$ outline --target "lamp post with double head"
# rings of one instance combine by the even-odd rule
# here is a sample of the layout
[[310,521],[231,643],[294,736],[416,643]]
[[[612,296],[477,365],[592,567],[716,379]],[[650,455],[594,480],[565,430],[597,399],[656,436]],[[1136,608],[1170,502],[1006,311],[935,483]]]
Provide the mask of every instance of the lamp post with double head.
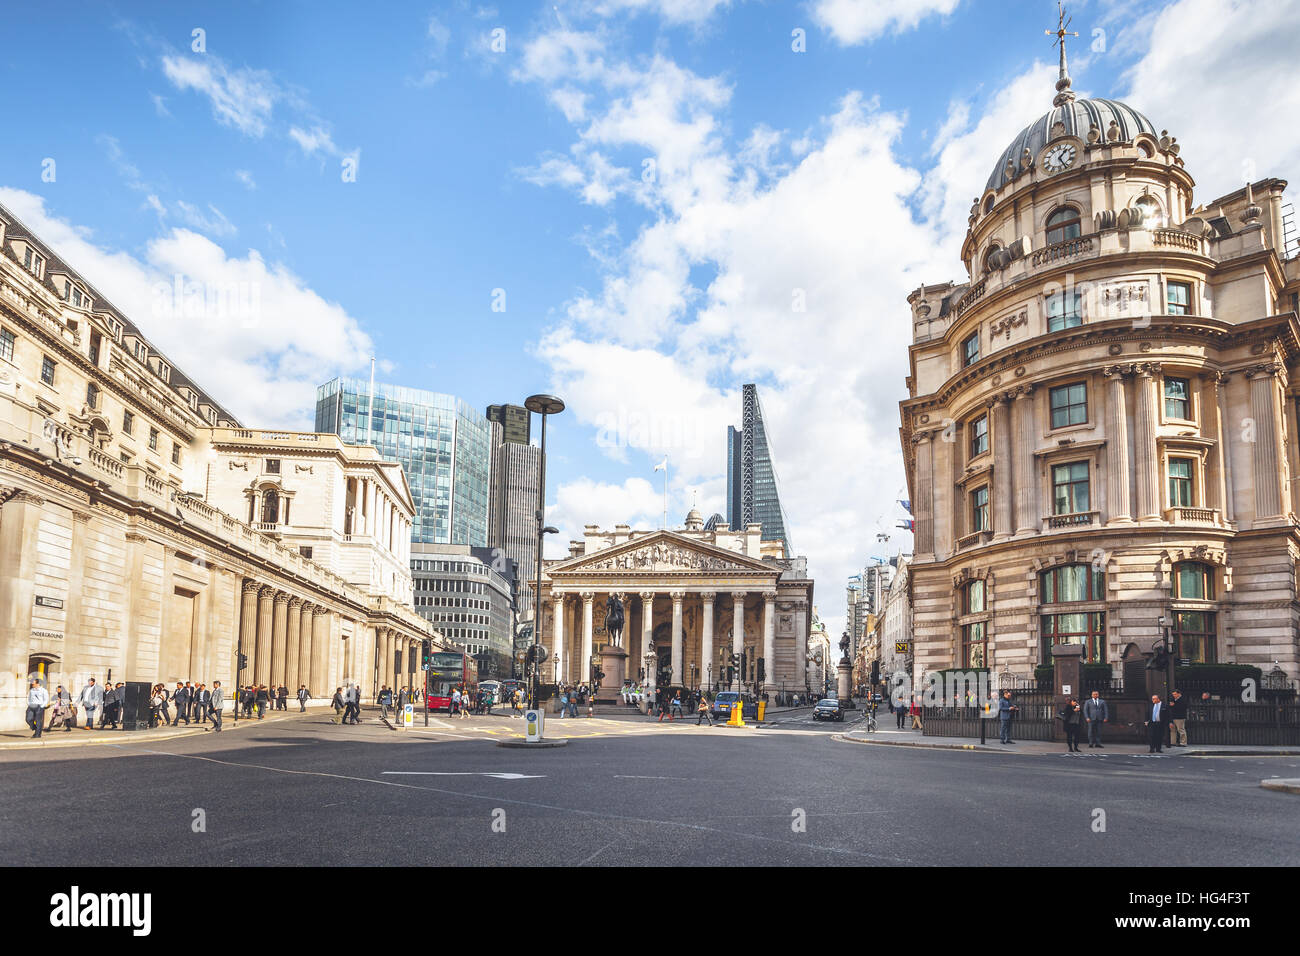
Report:
[[[537,646],[540,642],[541,588],[544,537],[548,533],[558,533],[558,529],[546,526],[544,520],[546,472],[546,438],[547,416],[563,412],[565,403],[555,395],[535,394],[525,400],[525,408],[541,415],[541,438],[537,513],[536,580],[533,614],[533,646]],[[530,707],[537,708],[538,680],[538,667],[534,662],[530,684]],[[537,660],[537,651],[533,651],[533,661]]]

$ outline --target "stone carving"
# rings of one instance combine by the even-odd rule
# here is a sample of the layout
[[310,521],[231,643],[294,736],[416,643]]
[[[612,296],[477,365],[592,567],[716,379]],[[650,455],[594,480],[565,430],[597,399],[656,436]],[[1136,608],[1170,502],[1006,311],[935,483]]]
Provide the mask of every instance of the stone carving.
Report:
[[231,471],[237,468],[247,471],[248,469],[248,463],[243,461],[229,461],[228,466]]
[[1027,324],[1028,320],[1026,309],[1021,312],[1009,315],[994,321],[990,325],[990,335],[994,337],[1004,332],[1009,340],[1012,329]]
[[1102,292],[1102,305],[1108,309],[1112,307],[1124,312],[1132,302],[1146,303],[1148,299],[1148,287],[1146,283],[1135,283],[1105,288]]
[[746,570],[740,565],[715,556],[701,554],[678,546],[662,542],[598,560],[586,566],[585,570],[599,571],[604,570],[686,570],[707,571]]
[[307,465],[295,464],[295,473],[314,473],[314,465]]

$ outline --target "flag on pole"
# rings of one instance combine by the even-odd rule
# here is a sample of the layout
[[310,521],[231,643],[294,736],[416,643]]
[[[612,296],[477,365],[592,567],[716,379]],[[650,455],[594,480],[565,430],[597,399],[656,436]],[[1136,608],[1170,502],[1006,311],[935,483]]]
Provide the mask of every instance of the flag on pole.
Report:
[[665,456],[664,460],[660,463],[654,467],[654,471],[666,470],[668,462],[667,456]]
[[904,509],[910,514],[912,513],[912,509],[910,500],[904,500],[900,499],[899,502]]

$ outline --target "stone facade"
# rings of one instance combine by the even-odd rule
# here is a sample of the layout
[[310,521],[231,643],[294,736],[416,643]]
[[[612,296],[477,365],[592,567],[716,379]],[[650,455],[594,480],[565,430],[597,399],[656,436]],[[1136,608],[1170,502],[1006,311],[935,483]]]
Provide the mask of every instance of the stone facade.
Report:
[[[223,468],[244,484],[258,476],[228,467],[231,448],[253,442],[229,413],[168,361],[134,324],[0,206],[0,662],[0,728],[22,726],[26,676],[37,674],[76,693],[91,675],[100,681],[221,681],[230,700],[236,681],[308,686],[320,702],[347,680],[371,694],[383,673],[394,674],[397,650],[435,636],[409,606],[410,580],[374,584],[353,574],[340,551],[306,557],[292,543],[296,517],[333,541],[339,477],[363,451],[332,450],[334,475],[318,470],[279,476],[300,503],[277,528],[248,522],[243,503],[224,500],[216,507]],[[274,445],[289,461],[318,462],[318,444],[291,433],[239,451],[260,456]],[[365,567],[399,562],[400,538],[388,549],[363,544]],[[409,492],[393,513],[409,522]],[[248,656],[248,669],[236,676],[236,654]]]
[[[568,683],[588,682],[592,658],[624,660],[622,674],[607,672],[603,687],[620,686],[623,677],[690,687],[720,687],[729,655],[745,653],[746,666],[741,683],[748,690],[757,684],[757,658],[765,660],[765,691],[804,690],[813,585],[804,572],[805,562],[764,557],[759,524],[733,531],[724,523],[706,531],[698,512],[692,511],[684,528],[671,531],[635,531],[623,524],[610,532],[588,525],[583,541],[573,543],[569,559],[544,563],[541,638],[552,654],[542,670],[545,677]],[[614,652],[604,626],[608,596],[619,594],[626,614],[621,644]]]
[[1063,59],[1056,106],[1014,142],[973,207],[962,255],[969,281],[922,286],[909,297],[914,333],[901,433],[917,536],[910,577],[916,651],[913,678],[950,666],[983,666],[1024,675],[1046,660],[1052,642],[1086,643],[1088,659],[1117,664],[1130,643],[1145,651],[1162,636],[1160,617],[1170,620],[1179,658],[1283,667],[1293,678],[1299,673],[1297,577],[1300,443],[1297,439],[1300,260],[1287,257],[1282,226],[1283,181],[1269,178],[1204,205],[1193,205],[1193,183],[1175,140],[1125,105],[1103,100],[1075,102]]

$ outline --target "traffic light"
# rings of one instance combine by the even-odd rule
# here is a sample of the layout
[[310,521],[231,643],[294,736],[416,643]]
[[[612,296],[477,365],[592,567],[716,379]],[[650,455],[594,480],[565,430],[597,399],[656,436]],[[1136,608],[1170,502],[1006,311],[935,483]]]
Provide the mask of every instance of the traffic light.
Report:
[[740,660],[739,655],[733,652],[730,656],[730,666],[733,668],[740,666]]
[[422,665],[427,665],[430,663],[431,649],[431,643],[429,639],[424,639],[422,642]]
[[239,672],[246,669],[248,662],[247,654],[239,653],[237,656],[237,663]]

